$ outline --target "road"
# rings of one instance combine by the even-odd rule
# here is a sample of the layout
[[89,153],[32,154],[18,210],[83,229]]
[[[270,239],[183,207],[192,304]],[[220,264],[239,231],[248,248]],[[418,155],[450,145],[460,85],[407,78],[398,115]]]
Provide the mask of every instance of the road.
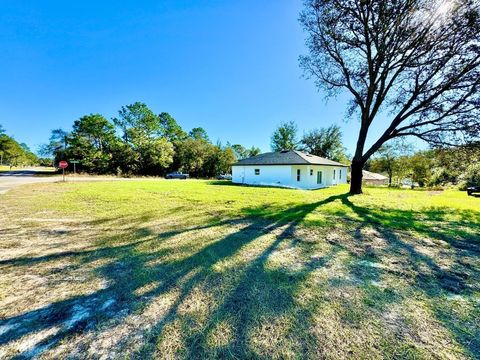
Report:
[[[58,175],[50,171],[45,171],[45,169],[40,168],[27,169],[0,172],[0,195],[5,193],[11,189],[18,186],[27,184],[40,183],[57,182],[62,181],[62,175]],[[77,182],[100,181],[128,181],[139,180],[135,178],[122,178],[111,176],[102,176],[76,175],[74,178],[71,173],[66,176],[66,182]],[[160,178],[142,178],[142,180],[157,180]]]
[[61,180],[61,176],[55,175],[39,176],[40,173],[46,173],[42,170],[26,169],[24,170],[19,170],[3,172],[0,172],[0,194],[4,194],[9,190],[17,186],[34,183],[55,182]]

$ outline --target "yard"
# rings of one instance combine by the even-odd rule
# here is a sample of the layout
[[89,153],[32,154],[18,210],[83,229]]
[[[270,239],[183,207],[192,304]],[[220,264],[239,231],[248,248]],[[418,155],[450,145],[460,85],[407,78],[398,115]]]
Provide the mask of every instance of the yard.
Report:
[[235,186],[225,182],[201,181],[139,181],[121,182],[37,184],[20,187],[0,197],[0,358],[19,357],[72,358],[328,358],[480,358],[480,199],[452,190],[441,192],[367,188],[364,195],[349,197],[346,186],[310,191]]
[[[0,172],[4,172],[9,171],[11,170],[10,167],[11,166],[5,165],[0,165]],[[12,170],[17,170],[19,168],[15,167],[12,167]]]

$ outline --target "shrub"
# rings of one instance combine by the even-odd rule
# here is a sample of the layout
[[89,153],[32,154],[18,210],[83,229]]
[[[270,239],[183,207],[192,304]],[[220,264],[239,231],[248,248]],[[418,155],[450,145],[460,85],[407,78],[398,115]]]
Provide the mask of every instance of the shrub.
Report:
[[464,190],[469,186],[476,185],[480,185],[480,163],[476,163],[469,165],[466,170],[461,176],[460,186],[458,187],[462,190]]

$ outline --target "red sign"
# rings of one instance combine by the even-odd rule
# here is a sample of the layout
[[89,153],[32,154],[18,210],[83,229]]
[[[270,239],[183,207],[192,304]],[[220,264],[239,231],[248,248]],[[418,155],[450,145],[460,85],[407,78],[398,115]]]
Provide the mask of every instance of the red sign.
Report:
[[67,168],[68,166],[68,165],[67,161],[60,161],[59,163],[59,167],[63,169]]

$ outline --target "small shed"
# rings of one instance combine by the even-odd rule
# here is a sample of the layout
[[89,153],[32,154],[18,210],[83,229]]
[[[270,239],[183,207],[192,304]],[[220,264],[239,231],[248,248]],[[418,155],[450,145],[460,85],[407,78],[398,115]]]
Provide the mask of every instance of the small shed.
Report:
[[378,173],[371,172],[364,170],[363,171],[362,170],[363,174],[362,180],[364,184],[369,185],[375,185],[379,186],[388,184],[388,177]]

